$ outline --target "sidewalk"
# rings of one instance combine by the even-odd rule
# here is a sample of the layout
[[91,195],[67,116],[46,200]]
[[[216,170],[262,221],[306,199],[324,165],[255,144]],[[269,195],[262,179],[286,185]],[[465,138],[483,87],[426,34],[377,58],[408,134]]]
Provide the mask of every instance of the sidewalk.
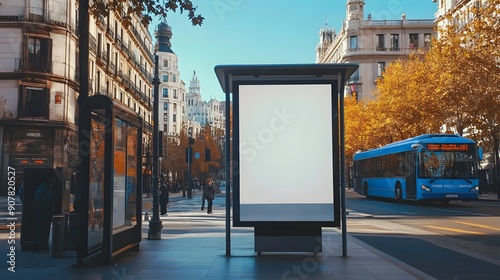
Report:
[[[147,240],[149,222],[143,222],[143,238],[138,252],[125,252],[114,258],[112,266],[84,267],[76,266],[76,252],[64,252],[63,258],[51,258],[51,252],[39,252],[23,251],[16,247],[16,273],[9,272],[6,261],[8,232],[0,231],[2,263],[0,273],[0,279],[111,279],[246,279],[404,279],[433,279],[433,278],[351,237],[347,238],[347,257],[342,257],[342,238],[340,230],[333,228],[323,228],[323,252],[318,257],[311,254],[263,254],[259,256],[254,252],[253,228],[231,228],[231,256],[225,256],[225,198],[223,194],[218,195],[214,202],[214,215],[209,215],[200,210],[201,198],[198,190],[191,199],[182,198],[182,194],[171,194],[168,216],[161,217],[163,227],[161,240]],[[152,198],[144,198],[144,212],[150,209]]]
[[487,192],[489,193],[484,193],[479,195],[479,200],[494,201],[500,201],[500,200],[497,195],[497,193],[491,192]]

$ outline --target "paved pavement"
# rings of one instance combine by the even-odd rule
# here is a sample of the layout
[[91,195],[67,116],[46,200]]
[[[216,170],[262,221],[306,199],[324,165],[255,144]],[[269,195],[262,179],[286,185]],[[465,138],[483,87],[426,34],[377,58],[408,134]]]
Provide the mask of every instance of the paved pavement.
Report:
[[[42,252],[21,251],[18,242],[14,251],[15,257],[15,272],[9,271],[11,256],[9,240],[20,241],[18,228],[14,239],[10,237],[10,231],[5,226],[7,222],[4,207],[8,199],[0,197],[1,209],[0,216],[4,217],[0,222],[4,227],[0,232],[0,279],[108,279],[112,280],[133,279],[321,279],[403,279],[434,279],[431,277],[384,253],[373,248],[353,237],[347,236],[347,257],[342,256],[342,238],[340,230],[335,228],[323,228],[323,253],[318,255],[304,254],[267,254],[257,255],[254,251],[253,228],[231,228],[231,256],[226,256],[225,237],[225,201],[223,195],[217,196],[214,202],[214,215],[209,215],[200,209],[201,200],[199,190],[192,199],[182,198],[181,194],[172,194],[167,216],[161,216],[163,226],[161,240],[147,240],[149,222],[143,222],[143,237],[139,251],[122,253],[113,259],[111,266],[83,267],[76,266],[76,254],[72,251],[65,251],[61,258],[52,258],[50,251]],[[144,198],[143,208],[145,212],[151,209],[152,198]],[[497,200],[496,194],[481,195],[482,199]],[[21,207],[17,204],[16,211]]]

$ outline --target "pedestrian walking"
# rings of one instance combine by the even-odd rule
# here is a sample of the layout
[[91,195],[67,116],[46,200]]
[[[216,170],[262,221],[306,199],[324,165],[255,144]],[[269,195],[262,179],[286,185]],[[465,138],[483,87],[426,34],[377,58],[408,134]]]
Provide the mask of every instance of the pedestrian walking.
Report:
[[207,208],[207,214],[211,214],[213,213],[212,211],[213,201],[215,193],[215,190],[213,186],[213,179],[209,177],[205,181],[206,189],[206,193],[205,191],[203,192],[205,197],[206,197],[208,205]]
[[55,178],[49,178],[39,185],[36,190],[34,196],[33,200],[32,207],[34,211],[35,221],[35,236],[34,245],[35,250],[48,250],[49,248],[48,243],[52,218],[55,209],[54,206],[54,195],[53,190],[54,182]]
[[160,186],[160,198],[159,196],[160,204],[160,214],[162,215],[166,215],[167,213],[167,205],[169,201],[169,194],[168,189],[166,185],[163,181],[161,181]]

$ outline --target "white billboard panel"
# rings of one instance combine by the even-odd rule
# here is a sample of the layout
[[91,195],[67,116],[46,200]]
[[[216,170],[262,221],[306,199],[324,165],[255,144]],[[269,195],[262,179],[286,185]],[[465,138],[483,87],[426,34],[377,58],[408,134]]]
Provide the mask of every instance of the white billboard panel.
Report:
[[258,85],[238,85],[239,165],[239,222],[334,222],[333,134],[332,113],[332,84],[260,84]]

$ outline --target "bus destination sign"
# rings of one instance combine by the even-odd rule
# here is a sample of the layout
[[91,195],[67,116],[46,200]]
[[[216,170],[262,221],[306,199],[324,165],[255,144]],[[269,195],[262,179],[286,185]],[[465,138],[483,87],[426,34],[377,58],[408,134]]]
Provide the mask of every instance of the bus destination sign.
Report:
[[427,149],[430,151],[468,151],[469,149],[469,145],[467,144],[427,144]]

